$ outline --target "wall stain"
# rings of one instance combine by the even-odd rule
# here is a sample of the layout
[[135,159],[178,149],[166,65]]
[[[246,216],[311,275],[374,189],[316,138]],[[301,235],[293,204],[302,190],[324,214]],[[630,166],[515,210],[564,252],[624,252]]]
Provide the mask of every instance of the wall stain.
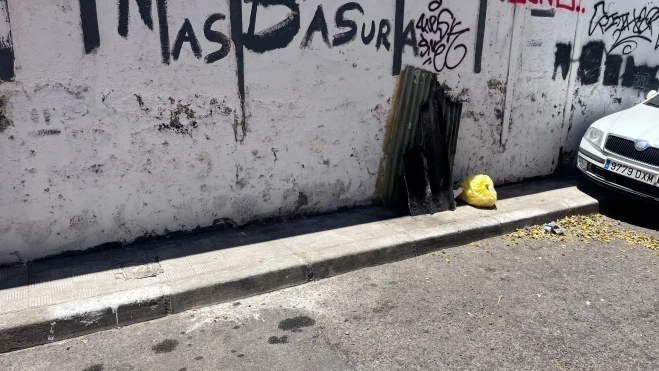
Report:
[[61,83],[50,84],[46,84],[37,86],[34,90],[35,93],[48,88],[57,89],[61,89],[63,90],[77,99],[83,99],[89,91],[89,86],[66,86]]
[[57,129],[43,129],[36,131],[30,132],[30,135],[36,137],[40,137],[57,135],[61,134],[61,131]]
[[81,370],[84,371],[103,371],[104,369],[104,365],[102,364],[96,364]]
[[131,231],[126,224],[125,219],[125,214],[126,204],[121,204],[117,209],[117,210],[112,216],[112,220],[118,229],[126,234],[130,234],[132,232]]
[[153,352],[157,354],[164,353],[169,353],[173,351],[177,348],[178,344],[178,341],[173,339],[167,339],[157,344],[152,347]]
[[30,117],[34,124],[38,124],[40,119],[38,110],[35,108],[33,108],[30,112]]
[[300,317],[288,318],[280,322],[278,326],[279,329],[285,331],[297,332],[301,332],[303,327],[309,327],[315,325],[316,321],[311,318],[307,316],[298,316]]
[[505,93],[505,88],[504,83],[499,80],[495,79],[491,79],[487,81],[487,85],[488,89],[493,90],[498,90],[502,92],[503,93]]
[[197,155],[196,159],[201,164],[201,168],[196,177],[201,180],[208,178],[212,171],[213,166],[210,154],[207,152],[202,152]]
[[233,125],[234,137],[236,143],[242,143],[244,140],[246,133],[246,124],[245,120],[239,120],[239,117],[236,115],[234,115],[234,121]]
[[90,210],[84,210],[81,214],[77,214],[70,218],[70,222],[69,229],[74,230],[81,232],[86,230],[90,228],[98,223],[96,215]]
[[90,165],[89,170],[90,170],[98,174],[102,173],[103,171],[102,169],[103,165],[101,164],[95,164],[91,166]]
[[218,218],[214,220],[213,221],[212,225],[215,227],[223,227],[227,229],[232,228],[237,228],[238,224],[234,221],[232,219],[226,218]]
[[[223,116],[230,116],[233,111],[226,103],[226,101],[219,102],[216,98],[212,98],[210,102],[209,103],[210,105],[215,107],[219,113]],[[212,118],[213,112],[213,107],[211,107],[209,114]]]
[[146,107],[145,106],[144,102],[140,94],[135,94],[134,95],[136,98],[139,106],[143,111],[148,112],[150,109]]
[[288,343],[288,337],[287,335],[281,336],[283,337],[272,336],[268,339],[268,343],[271,344],[284,344]]
[[[158,126],[158,131],[171,131],[176,133],[181,134],[191,135],[192,130],[197,128],[197,122],[193,120],[196,116],[194,110],[190,109],[189,105],[185,105],[178,103],[175,109],[170,111],[170,116],[169,123],[163,123]],[[183,114],[187,119],[191,120],[188,125],[183,125],[180,119]],[[173,103],[173,98],[169,100]]]
[[295,213],[303,206],[308,205],[309,201],[309,197],[302,192],[299,192],[298,197],[298,201],[297,199],[296,206],[294,212]]
[[36,221],[26,221],[26,222],[19,224],[16,229],[18,233],[25,242],[31,247],[39,247],[49,238],[52,233],[52,228],[50,224],[43,223]]
[[13,123],[11,122],[7,116],[6,107],[7,101],[6,103],[7,97],[0,97],[0,133],[4,132],[8,127],[13,126]]
[[253,219],[255,214],[254,213],[258,203],[258,196],[252,195],[247,195],[242,197],[231,200],[231,207],[235,214],[241,216],[241,222],[244,221]]
[[44,109],[43,112],[43,114],[46,125],[50,125],[51,121],[51,115],[50,111],[47,110],[49,109]]

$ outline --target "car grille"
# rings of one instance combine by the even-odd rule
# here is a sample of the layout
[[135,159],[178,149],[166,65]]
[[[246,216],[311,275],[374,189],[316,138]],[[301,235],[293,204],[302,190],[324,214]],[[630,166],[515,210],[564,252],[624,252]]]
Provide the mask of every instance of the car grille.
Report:
[[659,199],[659,188],[615,173],[593,165],[589,166],[589,170],[610,182],[654,197]]
[[635,142],[631,140],[626,139],[615,136],[609,135],[605,147],[606,150],[624,157],[631,159],[650,165],[659,167],[659,149],[651,147],[643,151],[637,151],[635,148]]

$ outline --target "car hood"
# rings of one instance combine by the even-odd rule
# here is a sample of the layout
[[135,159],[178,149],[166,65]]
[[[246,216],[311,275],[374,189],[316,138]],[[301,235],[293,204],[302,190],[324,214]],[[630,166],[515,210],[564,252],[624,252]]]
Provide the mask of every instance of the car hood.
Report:
[[659,144],[659,108],[643,104],[639,104],[629,109],[621,112],[610,122],[609,127],[604,130],[611,134],[632,139],[641,139],[655,144]]

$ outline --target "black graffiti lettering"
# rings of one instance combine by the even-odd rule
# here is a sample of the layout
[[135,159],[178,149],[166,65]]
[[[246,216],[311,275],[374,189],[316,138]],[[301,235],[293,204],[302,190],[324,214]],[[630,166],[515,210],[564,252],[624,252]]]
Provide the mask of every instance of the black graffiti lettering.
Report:
[[85,48],[85,52],[88,54],[100,46],[100,37],[98,20],[96,0],[80,0],[81,23],[83,35],[83,40]]
[[480,0],[479,12],[478,21],[476,42],[475,51],[474,73],[481,73],[482,63],[483,47],[485,36],[486,23],[487,13],[487,0]]
[[410,20],[404,31],[403,36],[404,40],[402,45],[412,47],[414,56],[419,56],[419,50],[417,38],[415,29],[414,20]]
[[559,67],[561,68],[561,72],[563,80],[565,80],[569,71],[571,58],[572,47],[571,43],[566,44],[562,43],[557,43],[556,46],[555,59],[552,80],[556,79],[557,72]]
[[386,19],[381,19],[379,26],[379,30],[376,42],[376,48],[378,51],[383,44],[385,48],[389,52],[391,44],[388,39],[388,37],[391,31],[391,26],[390,21]]
[[434,0],[429,3],[428,8],[430,15],[422,14],[419,18],[416,24],[416,28],[420,31],[420,40],[418,44],[421,54],[425,59],[423,65],[432,65],[437,72],[441,72],[446,68],[450,70],[455,68],[460,65],[465,58],[468,50],[466,45],[458,42],[460,36],[471,30],[468,28],[460,28],[461,22],[457,20],[449,9],[442,7],[442,0]]
[[[15,77],[15,71],[14,67],[15,61],[15,56],[14,54],[10,20],[9,15],[7,0],[0,0],[0,7],[6,16],[4,20],[5,24],[3,30],[4,34],[0,37],[0,81],[12,81]],[[0,22],[2,22],[1,18]]]
[[608,86],[616,86],[618,85],[621,68],[623,60],[622,56],[618,55],[613,55],[611,54],[606,56],[605,66],[603,80],[603,85]]
[[[231,37],[214,28],[219,21],[228,19],[226,15],[218,13],[211,14],[203,24],[204,36],[208,41],[219,44],[219,48],[204,57],[205,62],[210,64],[225,58],[234,48],[236,53],[238,82],[242,104],[245,98],[244,90],[244,48],[260,53],[288,47],[300,31],[300,12],[297,0],[229,0]],[[369,45],[374,40],[378,52],[382,46],[388,51],[394,49],[393,68],[394,76],[400,71],[405,46],[411,47],[414,56],[418,56],[424,47],[425,64],[432,62],[436,69],[454,68],[464,60],[467,52],[466,46],[455,40],[470,29],[460,29],[461,22],[457,21],[448,9],[443,9],[441,0],[431,1],[427,9],[438,13],[430,16],[432,22],[423,24],[423,14],[419,23],[412,19],[405,22],[405,0],[396,0],[395,27],[388,18],[380,20],[378,25],[372,20],[368,31],[368,21],[362,23],[361,38],[364,45]],[[358,21],[350,18],[358,13],[365,15],[363,8],[358,2],[352,1],[340,6],[335,13],[334,22],[338,31],[330,38],[323,6],[319,4],[301,42],[302,49],[311,47],[315,34],[319,32],[325,44],[330,48],[351,43],[357,38],[359,32]],[[192,23],[186,18],[177,33],[174,42],[170,43],[167,0],[155,0],[156,14],[158,21],[162,63],[169,64],[172,58],[177,61],[186,42],[190,44],[190,49],[196,58],[202,59],[202,49]],[[131,9],[138,10],[142,21],[150,30],[154,29],[153,0],[115,0],[118,7],[118,34],[127,39],[130,29]],[[96,11],[96,0],[80,0],[85,52],[90,53],[100,45],[97,17],[89,16]],[[279,5],[287,7],[290,11],[284,19],[260,32],[256,32],[258,10]],[[242,15],[244,3],[252,3],[248,26],[245,33]],[[417,29],[432,35],[417,37]],[[451,17],[450,22],[443,22],[444,15]],[[444,25],[448,26],[447,30],[442,29]],[[8,0],[0,0],[1,4]]]
[[414,56],[418,56],[419,54],[418,41],[416,35],[415,22],[411,19],[403,31],[404,20],[405,0],[396,0],[396,10],[394,26],[394,37],[393,64],[392,75],[396,76],[400,73],[402,66],[402,57],[405,47],[408,46],[412,48]]
[[333,37],[333,46],[339,46],[353,41],[356,37],[358,31],[358,27],[355,21],[345,19],[345,13],[352,10],[357,10],[364,16],[364,10],[358,3],[354,2],[350,2],[343,5],[337,10],[335,17],[335,23],[337,28],[349,28],[349,30],[335,35]]
[[[607,54],[622,46],[622,55],[628,55],[637,48],[639,42],[643,42],[652,43],[651,37],[653,36],[653,25],[655,28],[659,25],[655,24],[659,19],[659,7],[655,6],[650,8],[646,6],[640,9],[635,9],[631,12],[621,13],[615,12],[610,14],[606,9],[606,5],[603,0],[594,5],[594,13],[590,21],[588,33],[591,37],[598,29],[603,36],[609,31],[613,39],[612,45]],[[653,46],[655,50],[659,47],[659,35]]]
[[659,71],[659,66],[651,67],[647,65],[636,65],[635,60],[633,56],[628,56],[625,65],[625,70],[622,76],[621,86],[628,87],[640,90],[659,90],[659,81],[656,76]]
[[329,40],[328,29],[324,14],[322,5],[318,5],[317,9],[301,43],[301,48],[308,48],[312,42],[314,33],[320,32],[324,42],[328,47],[332,47]]
[[362,41],[365,45],[369,45],[372,40],[374,39],[375,35],[375,27],[376,29],[375,21],[371,21],[371,27],[369,32],[367,36],[365,33],[366,25],[364,22],[362,29],[361,35]]
[[159,25],[159,32],[160,36],[161,50],[162,62],[168,65],[170,62],[170,56],[169,31],[167,19],[167,0],[157,0],[157,6]]
[[179,59],[180,53],[183,43],[187,42],[190,43],[191,48],[196,58],[200,59],[202,56],[202,51],[198,40],[195,34],[190,20],[186,18],[182,26],[177,35],[173,48],[172,54],[175,61]]
[[[633,56],[628,56],[626,59],[624,74],[620,74],[623,62],[623,56],[614,54],[605,54],[605,44],[601,41],[592,41],[583,46],[579,60],[579,66],[577,72],[577,76],[582,85],[591,85],[597,83],[601,75],[603,55],[607,55],[604,64],[603,80],[602,83],[605,86],[618,86],[618,85],[643,91],[652,90],[659,90],[659,79],[656,78],[659,71],[659,66],[637,65]],[[558,43],[554,66],[553,79],[555,79],[558,67],[561,67],[564,80],[567,75],[571,61],[569,56],[571,48],[570,44],[566,44]]]
[[[300,29],[300,17],[299,6],[295,0],[252,0],[252,6],[249,25],[247,33],[242,36],[244,46],[249,49],[257,53],[261,53],[287,47],[298,33]],[[280,5],[288,7],[290,11],[287,17],[282,21],[258,33],[255,33],[257,10],[259,6],[266,7]]]
[[393,69],[392,73],[395,77],[399,74],[402,67],[402,57],[404,46],[404,33],[403,28],[405,8],[405,0],[396,0],[395,8],[394,29],[394,40],[393,63]]
[[601,74],[601,65],[605,47],[603,42],[599,41],[592,41],[583,46],[579,62],[579,67],[577,71],[577,75],[583,86],[584,85],[590,85],[598,82]]
[[[118,3],[119,10],[118,11],[119,16],[118,29],[118,34],[125,38],[128,36],[129,12],[129,4],[130,0],[119,0]],[[153,21],[151,12],[152,6],[152,0],[136,0],[141,18],[150,30],[153,30]]]
[[205,57],[205,63],[210,64],[222,59],[229,54],[231,47],[231,41],[226,35],[221,32],[212,30],[212,27],[215,22],[226,19],[225,15],[220,13],[216,13],[209,16],[204,25],[204,34],[207,40],[221,45],[221,49],[209,54]]

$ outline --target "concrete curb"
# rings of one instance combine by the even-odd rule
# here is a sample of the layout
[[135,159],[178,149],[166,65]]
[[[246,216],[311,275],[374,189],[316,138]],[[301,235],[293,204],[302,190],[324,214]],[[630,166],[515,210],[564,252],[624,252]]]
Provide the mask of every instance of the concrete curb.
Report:
[[598,213],[600,201],[578,193],[557,202],[546,202],[515,210],[504,211],[488,216],[487,212],[474,211],[475,215],[482,215],[467,220],[441,221],[435,216],[407,217],[385,222],[384,226],[399,231],[391,236],[379,237],[341,245],[274,258],[249,266],[174,280],[159,285],[119,292],[87,299],[0,315],[0,353],[31,347],[158,318],[196,308],[230,301],[333,276],[366,267],[398,261],[514,231],[525,226],[538,224],[575,214]]

